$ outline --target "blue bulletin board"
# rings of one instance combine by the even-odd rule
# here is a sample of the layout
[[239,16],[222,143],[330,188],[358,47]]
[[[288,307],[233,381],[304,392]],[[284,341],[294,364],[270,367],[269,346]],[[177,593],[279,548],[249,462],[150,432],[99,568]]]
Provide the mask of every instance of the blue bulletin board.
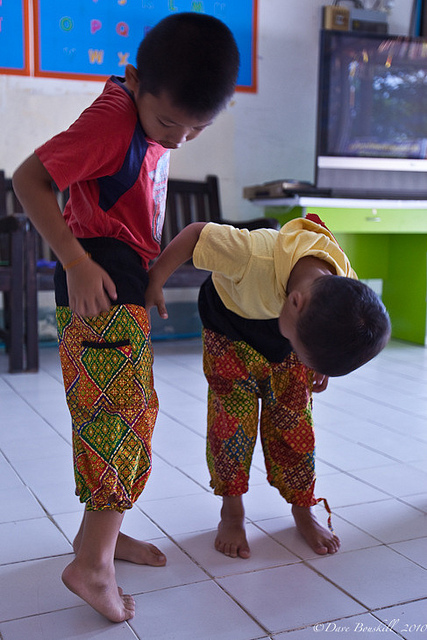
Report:
[[[96,0],[34,0],[35,60],[35,76],[104,80],[112,74],[123,75],[126,64],[135,64],[136,53],[140,42],[149,29],[164,17],[174,12],[197,11],[212,15],[222,20],[232,31],[240,51],[241,67],[238,79],[238,91],[256,92],[257,0]],[[2,0],[12,2],[17,0]]]
[[29,13],[27,0],[0,0],[0,73],[5,74],[29,74],[28,26],[28,19]]

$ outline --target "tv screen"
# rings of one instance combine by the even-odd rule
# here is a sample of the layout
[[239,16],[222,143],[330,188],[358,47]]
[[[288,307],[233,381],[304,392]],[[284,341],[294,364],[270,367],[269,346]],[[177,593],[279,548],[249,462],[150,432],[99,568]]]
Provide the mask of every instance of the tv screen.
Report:
[[359,195],[371,195],[375,192],[382,196],[423,197],[427,195],[427,40],[389,35],[339,31],[323,31],[321,35],[317,155],[317,185],[341,192],[352,191]]

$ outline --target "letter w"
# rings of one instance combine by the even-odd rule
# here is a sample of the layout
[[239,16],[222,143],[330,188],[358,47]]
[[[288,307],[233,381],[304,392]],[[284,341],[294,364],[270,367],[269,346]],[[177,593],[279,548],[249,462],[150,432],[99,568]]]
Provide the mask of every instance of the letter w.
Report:
[[96,64],[94,63],[103,64],[104,50],[97,50],[89,49],[88,53],[89,55],[89,59],[91,64]]

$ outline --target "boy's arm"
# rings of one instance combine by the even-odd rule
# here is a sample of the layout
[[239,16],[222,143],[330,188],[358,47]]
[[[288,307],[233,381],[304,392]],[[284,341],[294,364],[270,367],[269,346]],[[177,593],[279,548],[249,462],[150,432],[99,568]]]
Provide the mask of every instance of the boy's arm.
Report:
[[160,317],[166,319],[168,316],[162,289],[164,284],[170,276],[178,267],[186,262],[192,257],[194,249],[198,241],[200,234],[206,223],[201,222],[197,223],[192,223],[183,229],[165,248],[149,271],[149,285],[147,288],[145,298],[145,308],[148,313],[152,307],[156,306]]
[[109,309],[112,301],[117,297],[115,285],[107,273],[96,263],[86,256],[84,249],[68,227],[61,212],[54,192],[52,188],[52,178],[37,156],[33,154],[16,170],[13,176],[13,184],[16,194],[29,218],[63,265],[70,265],[66,270],[70,309],[83,316],[92,316]]

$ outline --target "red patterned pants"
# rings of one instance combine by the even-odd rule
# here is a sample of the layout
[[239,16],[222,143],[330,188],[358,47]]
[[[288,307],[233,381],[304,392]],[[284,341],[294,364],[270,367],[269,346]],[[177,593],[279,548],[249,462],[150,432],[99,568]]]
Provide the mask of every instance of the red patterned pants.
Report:
[[259,423],[268,481],[272,486],[276,487],[287,502],[306,507],[316,504],[314,496],[315,473],[314,468],[314,436],[312,414],[312,370],[301,363],[293,352],[282,363],[271,363],[257,351],[243,341],[231,341],[222,335],[205,329],[203,333],[204,347],[204,371],[209,385],[208,398],[208,420],[207,457],[211,478],[211,485],[217,495],[226,496],[236,496],[244,494],[248,489],[249,474]]

